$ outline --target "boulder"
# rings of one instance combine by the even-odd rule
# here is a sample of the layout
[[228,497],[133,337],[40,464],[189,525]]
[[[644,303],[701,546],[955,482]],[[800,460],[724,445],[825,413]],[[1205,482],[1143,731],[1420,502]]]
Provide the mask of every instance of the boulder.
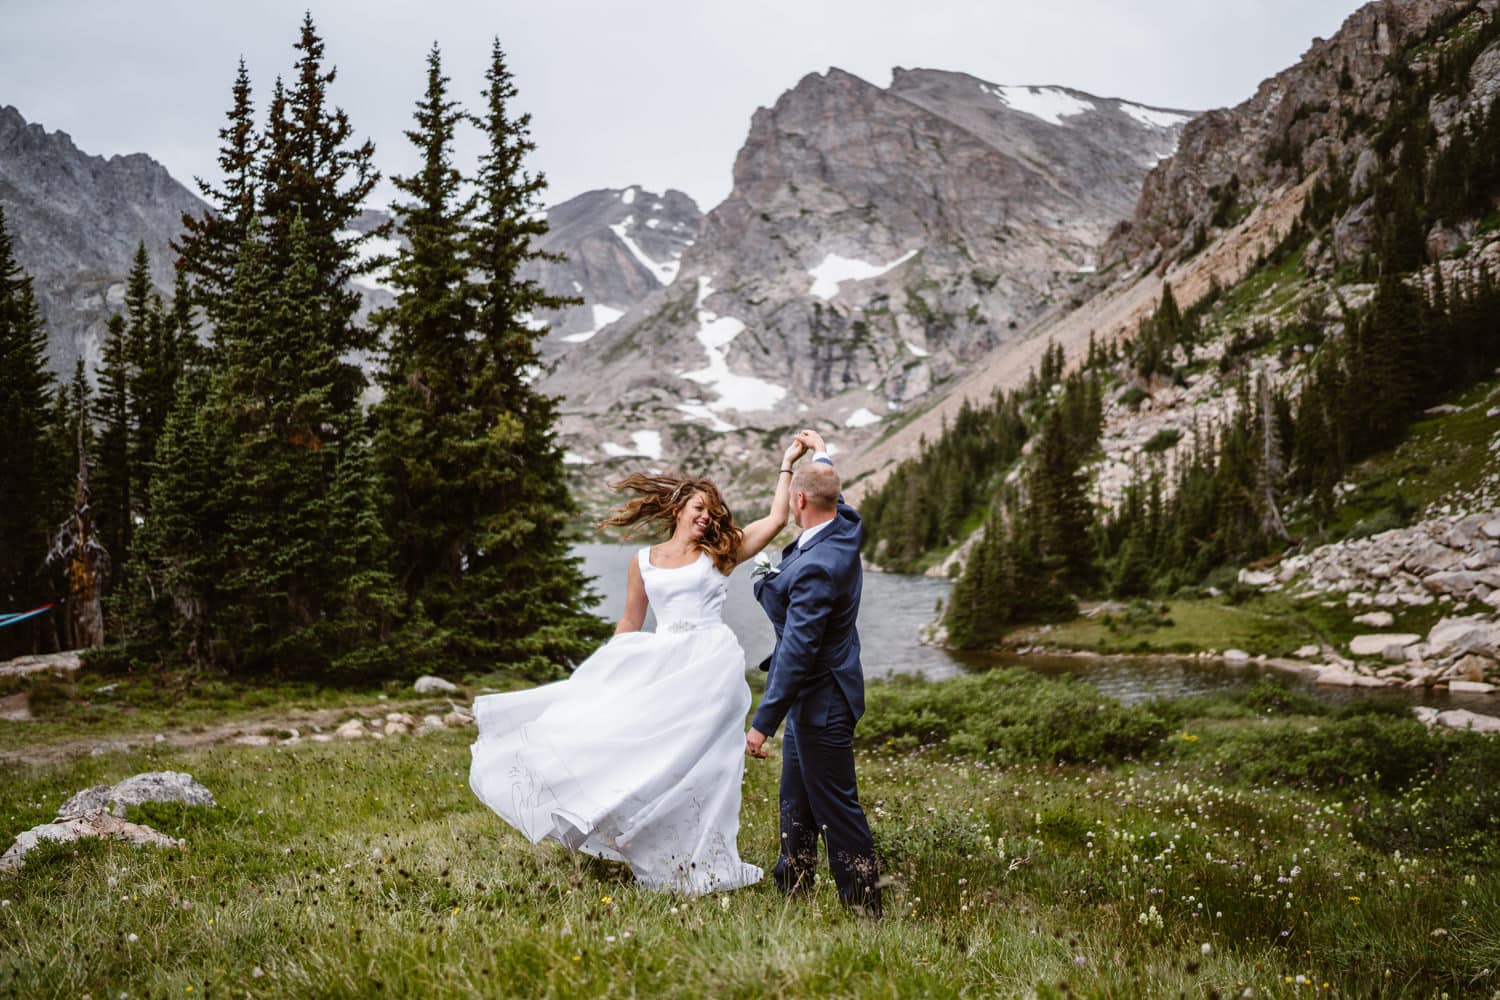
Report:
[[1226,664],[1234,666],[1242,666],[1248,664],[1251,658],[1249,653],[1243,650],[1237,649],[1229,649],[1224,651],[1221,658]]
[[414,691],[419,694],[452,693],[458,692],[459,688],[451,682],[444,679],[429,675],[417,679],[413,686]]
[[362,719],[351,719],[338,726],[333,735],[340,740],[352,740],[362,738],[366,733],[365,726]]
[[1458,660],[1445,674],[1451,679],[1455,679],[1479,682],[1484,680],[1489,671],[1493,668],[1494,663],[1488,659],[1474,654],[1467,654]]
[[1493,518],[1488,520],[1482,525],[1480,530],[1484,536],[1490,539],[1500,540],[1500,518]]
[[1388,650],[1395,649],[1401,659],[1405,659],[1404,648],[1419,641],[1422,636],[1408,633],[1374,633],[1354,637],[1348,645],[1352,655],[1365,657],[1386,656]]
[[1299,659],[1310,659],[1318,656],[1321,651],[1319,646],[1310,644],[1299,647],[1293,654]]
[[1500,643],[1500,627],[1481,617],[1444,618],[1430,629],[1427,641],[1433,655],[1438,656],[1475,652],[1488,653],[1495,652]]
[[1438,713],[1437,724],[1450,728],[1485,733],[1500,733],[1500,718],[1476,713],[1462,709],[1455,709]]
[[1449,694],[1487,694],[1494,693],[1497,689],[1497,685],[1490,683],[1462,680],[1450,680],[1448,686]]
[[1460,596],[1469,594],[1479,582],[1475,574],[1466,570],[1449,570],[1430,574],[1422,578],[1422,584],[1428,591],[1438,594],[1445,593]]
[[147,826],[131,823],[105,812],[96,812],[86,816],[75,816],[35,827],[20,834],[10,848],[0,858],[0,871],[15,871],[24,865],[24,856],[45,840],[68,842],[91,837],[102,837],[121,840],[138,845],[150,845],[170,847],[181,846],[182,842],[162,834]]
[[403,725],[409,727],[415,726],[416,722],[413,716],[407,713],[401,712],[393,712],[386,715],[385,720],[388,725],[393,723]]
[[424,715],[415,732],[419,736],[444,728],[442,717],[432,714]]
[[1275,582],[1275,575],[1270,572],[1241,569],[1238,574],[1238,580],[1241,584],[1252,587],[1263,588]]
[[1462,561],[1463,553],[1434,542],[1430,542],[1414,550],[1403,562],[1403,567],[1416,575],[1424,577],[1430,574],[1451,569]]
[[1374,628],[1390,628],[1394,623],[1394,617],[1389,611],[1378,611],[1362,614],[1354,617],[1353,621],[1357,624],[1368,626]]
[[150,802],[182,802],[186,804],[212,806],[216,804],[213,794],[189,774],[178,772],[148,772],[135,775],[113,785],[98,785],[77,793],[65,802],[56,814],[61,818],[82,816],[107,811],[116,817],[123,817],[127,807]]
[[444,715],[442,721],[445,726],[451,728],[462,728],[473,724],[473,718],[467,714],[454,710]]
[[1439,709],[1429,706],[1419,706],[1413,706],[1413,713],[1424,725],[1431,726],[1435,724],[1440,713]]

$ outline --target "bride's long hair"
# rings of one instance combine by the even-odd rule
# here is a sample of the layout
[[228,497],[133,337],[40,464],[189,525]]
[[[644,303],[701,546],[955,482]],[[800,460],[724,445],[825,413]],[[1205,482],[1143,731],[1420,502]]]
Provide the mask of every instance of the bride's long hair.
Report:
[[636,493],[598,525],[631,528],[644,522],[658,524],[668,538],[674,530],[679,514],[694,495],[702,495],[710,522],[697,546],[711,557],[717,569],[726,575],[734,569],[744,532],[737,526],[716,485],[708,479],[634,473],[611,485],[612,489]]

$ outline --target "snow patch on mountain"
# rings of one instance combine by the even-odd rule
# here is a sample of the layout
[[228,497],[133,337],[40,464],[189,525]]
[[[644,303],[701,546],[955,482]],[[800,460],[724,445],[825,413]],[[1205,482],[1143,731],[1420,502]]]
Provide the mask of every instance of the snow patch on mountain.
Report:
[[830,253],[816,266],[807,272],[814,282],[809,290],[811,294],[827,301],[835,297],[842,282],[866,280],[883,275],[913,257],[918,251],[914,249],[886,264],[875,264]]
[[[783,399],[788,392],[785,388],[755,377],[737,374],[729,370],[724,349],[745,329],[745,323],[733,317],[722,317],[704,307],[707,298],[712,294],[711,277],[700,275],[697,302],[697,319],[699,326],[696,336],[708,355],[708,365],[703,369],[681,373],[682,377],[714,389],[718,398],[706,405],[710,411],[732,410],[742,412],[768,410]],[[683,403],[677,409],[684,411]]]
[[662,440],[660,431],[647,430],[634,432],[632,436],[633,447],[626,447],[610,442],[601,443],[601,449],[610,457],[642,456],[655,460],[660,460],[662,452]]
[[617,236],[631,254],[663,285],[669,285],[676,277],[680,264],[678,260],[671,260],[664,262],[654,261],[629,235],[629,228],[634,222],[634,215],[627,217],[623,222],[610,225],[609,229]]
[[862,407],[853,412],[844,422],[846,427],[859,428],[880,422],[881,417],[866,408]]
[[1159,128],[1168,129],[1184,124],[1190,120],[1190,116],[1163,110],[1150,108],[1126,102],[1120,102],[1117,109],[1145,125]]
[[593,317],[593,324],[590,329],[562,337],[563,341],[569,343],[582,343],[588,341],[604,328],[617,320],[624,315],[625,311],[594,303],[592,307]]
[[1096,110],[1096,106],[1092,103],[1074,96],[1059,88],[1046,87],[981,84],[981,89],[997,98],[1013,110],[1030,115],[1054,125],[1064,125],[1062,119]]

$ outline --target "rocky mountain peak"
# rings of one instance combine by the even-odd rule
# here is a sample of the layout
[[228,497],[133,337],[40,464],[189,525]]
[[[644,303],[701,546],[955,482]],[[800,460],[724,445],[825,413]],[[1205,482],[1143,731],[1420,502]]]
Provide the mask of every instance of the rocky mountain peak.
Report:
[[[1185,125],[1175,154],[1149,171],[1133,214],[1111,237],[1101,256],[1107,261],[1123,260],[1160,268],[1190,253],[1208,237],[1243,217],[1252,205],[1263,203],[1328,163],[1354,163],[1369,145],[1369,123],[1380,121],[1398,87],[1388,73],[1389,57],[1444,18],[1462,17],[1468,11],[1494,8],[1494,0],[1379,0],[1354,11],[1330,39],[1315,38],[1298,62],[1262,82],[1252,97],[1232,108],[1209,111]],[[1363,246],[1345,248],[1357,253]]]
[[204,212],[207,206],[149,156],[138,153],[107,157],[90,155],[78,149],[68,134],[28,122],[14,106],[0,107],[0,199],[21,266],[33,276],[43,318],[49,331],[49,362],[57,372],[70,371],[77,356],[96,362],[105,321],[123,302],[123,283],[139,243],[144,240],[151,259],[152,279],[159,289],[171,290],[175,255],[169,245],[180,231],[182,214]]
[[961,73],[899,69],[886,89],[837,68],[804,77],[770,107],[757,109],[735,163],[733,192],[702,219],[701,236],[682,253],[679,275],[598,336],[561,359],[546,388],[565,397],[564,434],[578,462],[637,454],[724,472],[766,428],[817,419],[846,427],[851,446],[879,432],[881,422],[925,398],[965,365],[1019,331],[1083,279],[1112,225],[1130,211],[1146,168],[1171,149],[1187,115],[1054,88],[1005,88]]

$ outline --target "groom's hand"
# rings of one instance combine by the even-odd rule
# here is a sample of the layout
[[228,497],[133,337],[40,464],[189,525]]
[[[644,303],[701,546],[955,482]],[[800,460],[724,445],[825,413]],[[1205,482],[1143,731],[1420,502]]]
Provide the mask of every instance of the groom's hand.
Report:
[[763,747],[767,736],[751,726],[746,733],[746,755],[758,759],[764,759],[769,756]]

